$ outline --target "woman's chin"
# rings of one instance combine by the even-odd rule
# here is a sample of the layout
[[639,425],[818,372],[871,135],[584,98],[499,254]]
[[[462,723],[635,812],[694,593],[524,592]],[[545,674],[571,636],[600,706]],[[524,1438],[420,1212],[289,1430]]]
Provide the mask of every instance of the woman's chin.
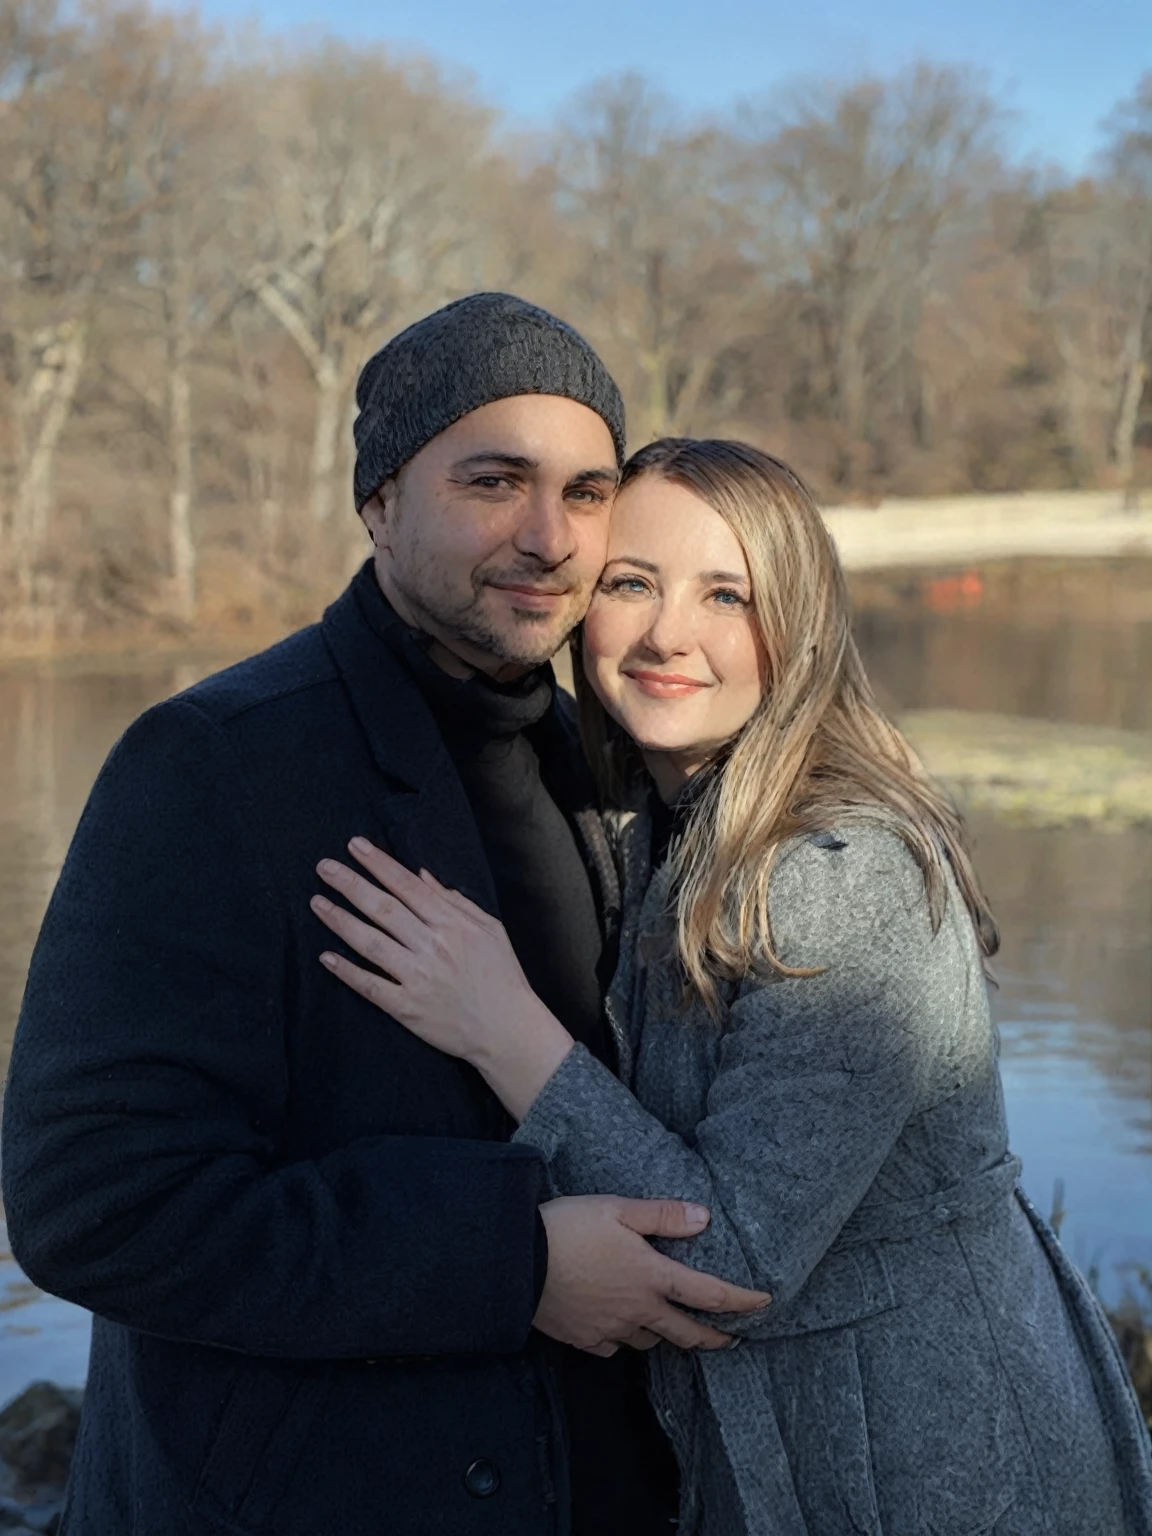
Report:
[[680,737],[661,735],[630,733],[642,753],[650,754],[695,756],[700,749],[702,744]]

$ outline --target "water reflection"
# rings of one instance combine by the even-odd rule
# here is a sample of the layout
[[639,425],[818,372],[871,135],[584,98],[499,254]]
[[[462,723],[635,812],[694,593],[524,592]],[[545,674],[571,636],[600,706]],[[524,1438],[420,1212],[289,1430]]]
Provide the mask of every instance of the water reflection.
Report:
[[[994,1005],[1003,1043],[1002,1066],[1014,1145],[1025,1161],[1025,1184],[1043,1210],[1051,1210],[1055,1183],[1062,1180],[1068,1209],[1062,1236],[1081,1266],[1099,1270],[1101,1290],[1112,1299],[1121,1289],[1116,1263],[1138,1260],[1152,1269],[1152,834],[1026,829],[973,818],[978,867],[1004,934]],[[1017,561],[966,570],[856,573],[852,579],[860,651],[889,710],[941,708],[1023,715],[1101,726],[1152,731],[1152,562],[1134,559],[1091,562]]]
[[857,637],[866,663],[889,709],[945,708],[1020,715],[1137,730],[1152,730],[1152,561],[1135,559],[1091,562],[1013,561],[960,572],[906,571],[856,573],[852,578]]
[[1110,1301],[1118,1298],[1124,1282],[1116,1266],[1136,1262],[1152,1270],[1152,833],[1102,834],[1079,830],[1045,831],[974,819],[978,865],[1003,930],[1003,949],[994,966],[1000,983],[992,1001],[1002,1040],[1002,1067],[1013,1146],[1024,1162],[1024,1184],[1043,1211],[1051,1210],[1057,1181],[1063,1183],[1067,1212],[1061,1236],[1081,1268],[1099,1272],[1099,1288]]
[[[977,861],[1005,933],[995,1006],[1003,1037],[1003,1068],[1014,1145],[1025,1160],[1025,1182],[1042,1209],[1050,1209],[1055,1179],[1064,1181],[1068,1209],[1064,1239],[1083,1267],[1098,1266],[1103,1293],[1117,1295],[1116,1262],[1137,1259],[1152,1267],[1152,835],[1032,830],[977,819]],[[935,706],[1022,713],[1132,728],[1152,729],[1152,571],[1149,562],[1101,562],[1093,565],[1024,562],[973,572],[854,577],[862,650],[892,707]],[[0,672],[0,1076],[5,1070],[27,963],[48,896],[92,781],[115,738],[143,709],[224,663],[225,657],[195,657],[158,665],[145,659]],[[41,1316],[0,1260],[1,1365],[61,1348],[76,1356],[68,1378],[82,1367],[84,1323],[68,1311]],[[0,1400],[9,1380],[0,1368]]]

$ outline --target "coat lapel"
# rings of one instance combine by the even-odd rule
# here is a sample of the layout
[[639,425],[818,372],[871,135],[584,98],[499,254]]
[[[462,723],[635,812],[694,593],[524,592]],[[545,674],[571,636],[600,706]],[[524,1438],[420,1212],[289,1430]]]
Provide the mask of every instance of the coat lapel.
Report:
[[353,584],[325,613],[321,631],[347,688],[352,706],[374,759],[391,790],[379,807],[389,842],[389,851],[413,870],[427,867],[441,882],[461,892],[493,915],[499,915],[493,882],[471,809],[435,722],[416,685],[361,612]]

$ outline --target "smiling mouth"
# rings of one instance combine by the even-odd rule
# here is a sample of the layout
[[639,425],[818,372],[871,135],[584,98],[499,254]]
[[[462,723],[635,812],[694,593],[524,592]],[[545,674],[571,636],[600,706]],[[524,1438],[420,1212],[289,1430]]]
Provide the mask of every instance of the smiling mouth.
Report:
[[655,698],[679,698],[688,697],[711,685],[703,681],[681,675],[637,670],[628,670],[623,673],[644,692]]
[[537,586],[500,583],[489,583],[495,590],[508,594],[519,606],[530,607],[548,607],[567,596],[570,588],[546,588]]

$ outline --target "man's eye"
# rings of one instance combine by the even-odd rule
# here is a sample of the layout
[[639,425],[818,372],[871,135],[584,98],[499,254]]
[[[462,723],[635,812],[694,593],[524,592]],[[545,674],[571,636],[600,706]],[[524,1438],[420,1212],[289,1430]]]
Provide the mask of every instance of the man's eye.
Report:
[[472,485],[479,488],[492,489],[511,486],[511,482],[506,476],[498,475],[481,475],[473,478]]

